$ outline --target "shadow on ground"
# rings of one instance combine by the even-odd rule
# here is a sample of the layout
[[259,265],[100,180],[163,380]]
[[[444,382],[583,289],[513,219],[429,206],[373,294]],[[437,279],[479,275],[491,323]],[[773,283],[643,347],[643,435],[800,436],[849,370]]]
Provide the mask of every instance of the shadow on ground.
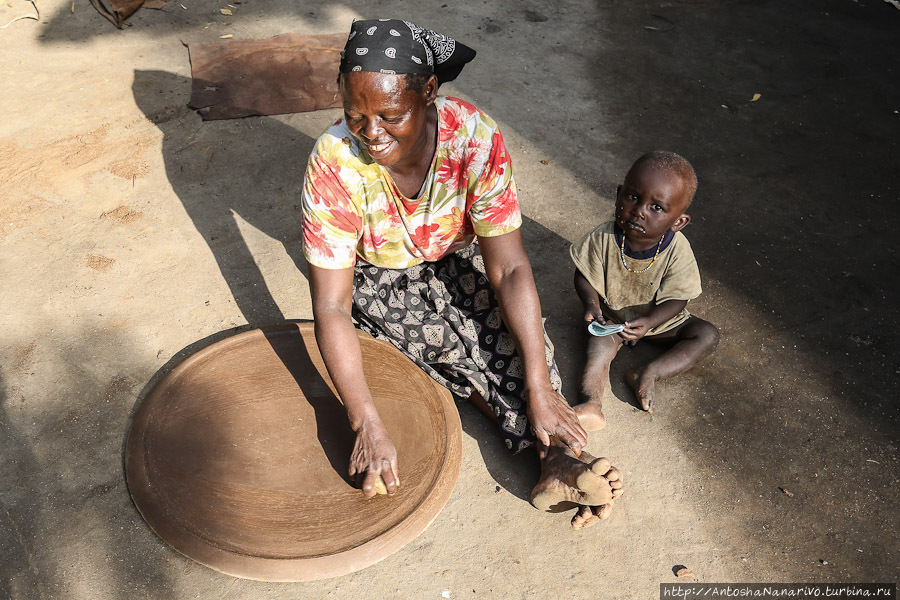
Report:
[[3,452],[0,462],[0,477],[6,484],[0,497],[0,553],[4,558],[5,577],[0,577],[0,598],[39,598],[45,596],[47,585],[46,578],[48,567],[36,556],[33,541],[36,536],[37,517],[42,511],[43,503],[31,475],[37,471],[38,463],[28,441],[8,416],[7,403],[15,403],[16,399],[6,388],[0,377],[0,428],[2,432]]
[[[136,103],[144,113],[163,133],[162,153],[169,182],[196,228],[208,245],[239,308],[250,325],[259,326],[285,321],[285,317],[273,297],[240,229],[239,220],[281,242],[299,271],[305,274],[305,260],[302,255],[300,225],[299,196],[306,160],[315,140],[276,120],[264,117],[202,123],[197,115],[186,107],[190,92],[190,79],[162,71],[135,71],[133,90]],[[290,157],[277,153],[287,148]]]
[[[0,460],[0,549],[3,557],[3,575],[0,579],[0,596],[7,598],[86,597],[133,597],[137,591],[157,597],[170,588],[166,566],[168,549],[160,546],[133,509],[122,475],[119,447],[120,431],[136,391],[136,377],[126,366],[110,381],[86,365],[92,355],[88,348],[75,343],[42,353],[38,364],[20,361],[0,377],[0,428],[3,450]],[[115,345],[126,358],[134,350],[121,336],[97,330],[96,323],[81,323],[92,332],[77,339]],[[85,581],[68,577],[66,572],[86,568],[93,573],[88,590]],[[46,385],[51,370],[60,386]],[[152,560],[133,560],[136,555]]]
[[[47,31],[41,38],[43,42],[49,44],[63,42],[83,43],[100,38],[118,37],[150,30],[156,36],[173,33],[192,34],[210,27],[225,29],[234,22],[233,18],[221,13],[220,6],[198,3],[184,8],[177,2],[169,2],[160,10],[141,8],[125,22],[129,25],[123,30],[119,30],[96,11],[88,2],[77,2],[73,7],[66,5],[49,19]],[[321,4],[306,6],[302,4],[268,2],[259,4],[245,3],[238,7],[232,5],[232,13],[247,21],[265,18],[287,19],[300,17],[314,26],[328,26],[331,21]]]

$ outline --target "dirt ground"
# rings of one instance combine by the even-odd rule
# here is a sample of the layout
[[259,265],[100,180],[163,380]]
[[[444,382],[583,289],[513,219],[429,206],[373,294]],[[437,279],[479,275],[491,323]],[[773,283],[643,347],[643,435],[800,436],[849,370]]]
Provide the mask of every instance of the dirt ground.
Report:
[[[900,188],[900,11],[882,0],[712,0],[399,2],[384,0],[232,2],[232,16],[219,13],[226,3],[171,0],[163,10],[140,10],[120,32],[83,0],[40,0],[41,21],[21,20],[0,31],[0,245],[0,598],[144,598],[655,598],[678,564],[690,567],[700,582],[897,582],[900,577],[900,465],[898,451],[900,361],[898,219]],[[589,450],[610,457],[624,471],[628,490],[609,521],[588,531],[572,532],[566,515],[537,513],[526,500],[537,473],[533,457],[510,458],[490,427],[472,408],[463,405],[464,451],[461,477],[445,509],[420,537],[379,564],[343,578],[300,584],[259,583],[224,576],[175,553],[146,526],[129,498],[121,463],[131,413],[153,383],[187,354],[234,330],[312,315],[299,252],[298,192],[311,143],[339,111],[204,123],[187,106],[191,77],[185,42],[345,31],[354,17],[402,17],[456,37],[477,49],[479,57],[443,93],[469,99],[499,121],[512,153],[526,222],[524,232],[569,396],[574,397],[584,341],[567,246],[612,213],[613,196],[633,158],[650,149],[676,150],[694,162],[701,183],[688,235],[701,267],[705,291],[691,309],[723,331],[719,351],[695,370],[661,385],[656,414],[639,412],[620,379],[625,367],[653,354],[649,347],[624,351],[616,362],[608,428],[591,436]],[[11,0],[0,7],[0,23],[33,10],[25,0]]]

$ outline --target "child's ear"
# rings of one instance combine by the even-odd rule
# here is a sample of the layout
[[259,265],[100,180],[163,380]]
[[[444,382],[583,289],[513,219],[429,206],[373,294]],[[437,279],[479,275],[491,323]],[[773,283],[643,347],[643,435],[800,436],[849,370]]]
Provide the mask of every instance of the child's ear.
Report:
[[678,217],[670,228],[673,233],[679,231],[689,224],[691,220],[691,216],[685,213]]

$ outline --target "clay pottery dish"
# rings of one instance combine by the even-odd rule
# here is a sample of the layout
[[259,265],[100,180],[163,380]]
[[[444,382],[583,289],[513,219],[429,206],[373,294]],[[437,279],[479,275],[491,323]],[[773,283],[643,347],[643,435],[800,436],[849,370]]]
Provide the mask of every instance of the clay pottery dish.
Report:
[[316,346],[312,323],[289,323],[250,331],[224,339],[192,355],[158,382],[138,409],[126,446],[126,475],[132,499],[151,528],[177,551],[218,571],[243,578],[271,581],[303,581],[338,576],[369,566],[401,548],[422,532],[439,513],[450,495],[458,477],[461,455],[461,424],[451,396],[391,345],[359,332],[364,372],[376,405],[398,451],[401,486],[395,496],[377,496],[367,501],[346,475],[355,437]]

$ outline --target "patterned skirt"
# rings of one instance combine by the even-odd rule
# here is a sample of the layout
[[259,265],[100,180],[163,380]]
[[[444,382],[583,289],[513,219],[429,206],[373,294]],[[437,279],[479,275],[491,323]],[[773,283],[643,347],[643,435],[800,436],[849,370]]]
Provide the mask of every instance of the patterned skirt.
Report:
[[[483,260],[477,242],[435,262],[428,262],[404,269],[379,268],[359,259],[355,267],[353,314],[360,328],[376,338],[389,341],[435,380],[451,391],[458,400],[467,400],[475,390],[482,396],[497,416],[507,447],[517,452],[533,444],[535,438],[527,419],[523,397],[524,369],[513,339],[502,320],[499,306],[486,274]],[[545,353],[553,388],[560,393],[562,385],[549,340],[545,334]]]

